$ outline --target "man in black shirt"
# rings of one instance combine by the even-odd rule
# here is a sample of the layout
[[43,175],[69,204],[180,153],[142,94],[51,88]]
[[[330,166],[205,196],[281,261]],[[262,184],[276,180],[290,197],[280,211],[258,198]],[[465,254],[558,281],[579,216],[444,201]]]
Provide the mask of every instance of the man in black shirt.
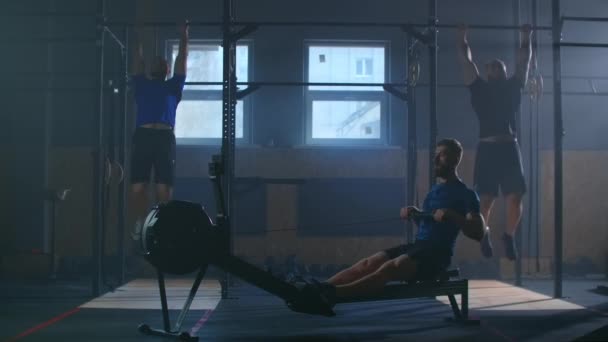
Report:
[[[532,31],[530,25],[523,25],[520,30],[520,45],[515,73],[508,78],[505,62],[495,59],[486,64],[486,80],[481,78],[477,66],[473,61],[467,38],[467,27],[461,26],[458,31],[458,53],[464,76],[464,81],[471,91],[471,103],[479,121],[480,130],[479,135],[480,139],[477,150],[474,175],[475,188],[480,197],[480,209],[486,223],[489,218],[494,201],[500,190],[505,197],[507,214],[506,230],[502,237],[504,243],[506,256],[511,260],[517,259],[517,252],[514,241],[514,236],[522,214],[522,198],[526,191],[526,183],[523,172],[520,149],[516,137],[516,114],[521,104],[521,91],[527,81],[531,52],[530,38]],[[487,233],[486,240],[482,242],[482,254],[487,257],[492,257],[492,247]]]

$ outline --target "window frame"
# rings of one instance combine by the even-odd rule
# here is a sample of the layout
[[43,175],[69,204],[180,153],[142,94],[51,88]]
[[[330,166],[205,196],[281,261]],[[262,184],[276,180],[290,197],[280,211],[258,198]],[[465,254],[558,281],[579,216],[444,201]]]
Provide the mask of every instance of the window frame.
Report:
[[[223,102],[222,89],[212,90],[204,90],[198,89],[188,90],[185,85],[182,95],[181,101],[218,101]],[[252,142],[251,133],[251,124],[250,124],[252,108],[252,101],[249,95],[248,97],[238,101],[243,103],[243,137],[237,137],[235,143],[239,145],[244,145]],[[221,145],[222,139],[220,138],[203,137],[197,138],[180,138],[176,137],[176,144],[181,146],[198,145],[216,146]],[[253,49],[254,45],[252,40],[241,40],[236,46],[247,46],[247,77],[250,81],[253,76],[252,68],[253,62]],[[180,40],[176,39],[169,39],[165,41],[165,55],[170,64],[172,73],[174,72],[172,54],[174,46],[178,46]],[[189,39],[189,46],[198,45],[216,45],[221,46],[221,39]],[[221,78],[218,82],[222,82]]]
[[[303,90],[305,105],[304,128],[305,145],[310,146],[382,146],[388,144],[388,118],[390,102],[384,89],[374,90],[310,90],[309,86],[305,86]],[[321,138],[313,138],[312,133],[313,101],[375,101],[380,102],[380,137],[376,139],[350,138],[337,138],[333,139]],[[388,83],[390,72],[389,68],[390,42],[385,40],[309,40],[304,40],[304,67],[303,69],[305,82],[311,82],[309,78],[310,59],[310,48],[319,46],[338,47],[382,47],[384,50],[384,83]]]

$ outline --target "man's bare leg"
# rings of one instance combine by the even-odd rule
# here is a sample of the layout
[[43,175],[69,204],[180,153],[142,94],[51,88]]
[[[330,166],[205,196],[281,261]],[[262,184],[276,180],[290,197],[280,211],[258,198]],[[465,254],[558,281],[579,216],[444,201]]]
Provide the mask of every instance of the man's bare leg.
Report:
[[480,211],[486,223],[489,223],[489,221],[491,213],[495,200],[496,197],[492,195],[487,195],[483,194],[481,195],[480,196]]
[[514,239],[523,211],[522,194],[509,194],[505,197],[506,205],[506,212],[507,218],[506,227],[506,231],[503,236],[503,240],[505,245],[505,252],[508,259],[513,260],[517,259],[518,254]]
[[135,225],[134,229],[131,233],[133,240],[138,240],[142,237],[140,235],[143,224],[148,206],[149,201],[147,191],[147,184],[143,183],[136,183],[131,185],[131,192],[133,200],[135,219]]
[[[486,195],[482,194],[480,197],[480,211],[487,226],[489,223],[490,215],[496,198],[492,195]],[[485,227],[486,230],[484,236],[480,242],[481,246],[481,250],[484,257],[489,258],[493,256],[493,248],[491,243],[491,239],[489,227]]]
[[512,236],[514,236],[516,232],[522,215],[523,209],[523,196],[519,194],[510,194],[505,197],[506,203],[506,210],[507,218],[506,229],[506,233]]
[[166,203],[170,201],[172,197],[173,190],[172,186],[165,184],[156,184],[156,191],[157,201],[160,203]]
[[386,284],[391,281],[406,281],[414,279],[417,269],[417,263],[406,255],[403,255],[386,262],[374,272],[365,276],[362,278],[350,283],[336,286],[336,297],[357,297],[376,294],[381,292]]
[[390,260],[385,252],[380,252],[363,259],[356,263],[352,266],[338,273],[330,278],[327,282],[335,286],[350,283],[374,272],[380,268],[385,263]]

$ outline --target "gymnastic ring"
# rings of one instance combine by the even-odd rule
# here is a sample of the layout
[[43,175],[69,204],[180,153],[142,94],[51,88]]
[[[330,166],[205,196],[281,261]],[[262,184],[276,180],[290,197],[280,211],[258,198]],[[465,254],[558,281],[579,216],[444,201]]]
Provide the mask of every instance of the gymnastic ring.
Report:
[[107,187],[109,185],[112,177],[112,165],[108,156],[105,159],[105,171],[106,171],[103,177],[104,177],[104,183]]
[[542,95],[544,82],[543,81],[542,75],[538,74],[533,76],[529,78],[528,86],[529,94],[532,100],[538,101],[541,97]]
[[115,162],[115,165],[118,169],[120,173],[118,174],[120,174],[118,183],[120,184],[121,183],[124,181],[125,171],[124,173],[124,168],[119,162]]
[[410,87],[415,87],[417,84],[419,80],[420,74],[420,70],[421,68],[419,62],[415,61],[417,62],[410,63],[408,70],[408,83]]

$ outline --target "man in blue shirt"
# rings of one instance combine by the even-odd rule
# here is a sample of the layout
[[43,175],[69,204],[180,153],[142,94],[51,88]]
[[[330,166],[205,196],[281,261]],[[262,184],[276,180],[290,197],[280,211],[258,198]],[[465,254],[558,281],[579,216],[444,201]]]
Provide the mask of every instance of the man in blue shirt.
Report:
[[175,164],[176,144],[174,132],[176,112],[177,106],[181,99],[186,77],[188,46],[188,22],[184,23],[180,30],[179,51],[174,64],[174,74],[172,78],[166,79],[170,74],[170,69],[167,61],[159,56],[155,57],[150,67],[149,77],[145,73],[145,66],[142,47],[140,43],[134,57],[134,73],[132,80],[134,86],[137,109],[136,129],[132,139],[131,172],[132,191],[134,199],[136,220],[135,229],[132,233],[133,240],[139,240],[143,221],[149,204],[147,186],[151,179],[152,170],[154,170],[156,196],[157,202],[168,202],[171,198],[175,172]]
[[310,286],[303,291],[318,291],[323,302],[327,303],[327,309],[331,308],[336,298],[365,296],[380,293],[388,281],[400,281],[426,280],[435,278],[450,265],[457,236],[461,230],[467,237],[482,242],[488,232],[480,211],[479,199],[476,193],[468,188],[458,177],[457,169],[462,156],[462,145],[454,139],[444,139],[437,144],[434,163],[437,182],[428,194],[424,202],[423,211],[432,213],[432,218],[416,220],[414,213],[421,211],[415,207],[402,208],[400,214],[403,219],[414,219],[419,227],[416,237],[416,241],[412,244],[401,245],[385,250],[363,259],[349,268],[338,273],[324,283]]

